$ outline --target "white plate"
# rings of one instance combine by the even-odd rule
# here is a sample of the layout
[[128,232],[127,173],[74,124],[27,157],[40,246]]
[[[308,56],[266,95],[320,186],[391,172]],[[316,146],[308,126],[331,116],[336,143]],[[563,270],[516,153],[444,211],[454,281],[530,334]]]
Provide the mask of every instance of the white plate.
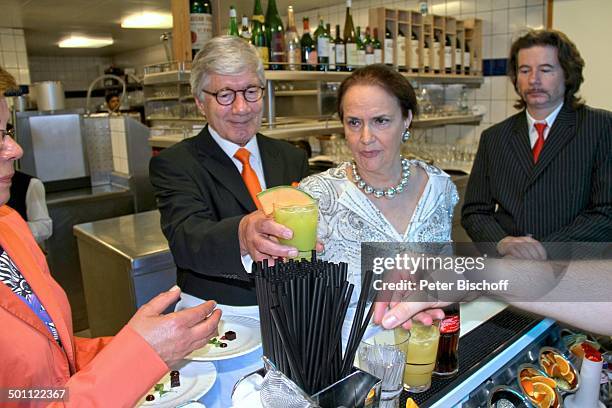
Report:
[[220,340],[228,345],[224,348],[218,347],[212,344],[209,344],[193,352],[185,358],[190,360],[207,361],[212,361],[228,359],[244,355],[258,348],[261,344],[261,336],[259,322],[257,319],[244,316],[230,315],[224,316],[221,319],[218,330],[219,338],[224,335],[225,332],[230,330],[236,332],[236,339],[232,341]]
[[[172,369],[180,371],[180,386],[175,388],[170,389],[170,373],[165,374],[157,383],[163,383],[165,390],[171,389],[171,391],[160,397],[158,392],[153,392],[153,387],[139,402],[139,407],[171,408],[183,403],[198,400],[211,389],[215,382],[217,374],[214,364],[206,362],[198,362],[183,360],[178,366]],[[148,394],[155,394],[155,400],[151,401],[144,400]]]

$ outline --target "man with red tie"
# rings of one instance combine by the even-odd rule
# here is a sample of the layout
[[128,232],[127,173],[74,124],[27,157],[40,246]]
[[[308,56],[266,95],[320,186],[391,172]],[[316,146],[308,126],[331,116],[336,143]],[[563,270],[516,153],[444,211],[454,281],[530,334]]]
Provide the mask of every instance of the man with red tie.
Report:
[[[263,189],[299,181],[308,174],[308,162],[305,152],[284,141],[272,139],[258,133],[262,119],[265,82],[263,66],[255,48],[237,37],[221,36],[210,40],[194,58],[191,73],[191,88],[197,107],[206,118],[207,124],[197,136],[185,140],[163,151],[150,161],[150,179],[155,189],[162,227],[177,266],[177,282],[183,291],[182,304],[187,299],[215,299],[221,305],[240,307],[256,305],[254,284],[249,275],[251,260],[297,255],[297,249],[279,244],[273,237],[290,237],[292,231],[268,218],[260,209],[256,194]],[[237,314],[251,314],[238,309]]]
[[582,82],[584,62],[575,46],[563,33],[553,30],[539,30],[530,32],[516,40],[511,47],[508,73],[520,98],[515,106],[520,112],[483,132],[466,191],[462,214],[462,224],[474,242],[494,243],[499,254],[529,259],[543,260],[548,256],[542,242],[612,242],[612,112],[590,108],[576,95]]

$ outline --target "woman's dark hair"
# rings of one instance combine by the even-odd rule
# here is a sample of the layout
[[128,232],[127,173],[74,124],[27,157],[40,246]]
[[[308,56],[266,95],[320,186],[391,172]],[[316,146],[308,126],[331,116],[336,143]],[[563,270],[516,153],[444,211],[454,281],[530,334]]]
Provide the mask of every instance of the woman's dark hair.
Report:
[[105,100],[107,103],[114,97],[119,97],[119,94],[115,92],[111,92],[107,94],[106,93]]
[[[584,101],[576,95],[584,79],[583,75],[584,61],[581,56],[574,43],[563,33],[559,31],[550,29],[552,30],[533,30],[518,39],[512,44],[510,52],[510,57],[508,65],[508,74],[517,91],[518,54],[520,50],[530,48],[534,46],[550,46],[556,48],[559,62],[564,72],[565,82],[565,93],[564,102],[576,109],[584,105]],[[514,107],[518,109],[522,109],[526,106],[525,101],[521,98],[515,103]]]
[[390,67],[382,64],[372,64],[356,70],[347,78],[342,82],[338,90],[337,101],[337,109],[340,119],[343,120],[343,98],[346,93],[352,86],[359,85],[376,85],[381,87],[396,98],[401,108],[403,117],[407,117],[410,110],[414,117],[418,112],[416,96],[413,88],[407,78]]

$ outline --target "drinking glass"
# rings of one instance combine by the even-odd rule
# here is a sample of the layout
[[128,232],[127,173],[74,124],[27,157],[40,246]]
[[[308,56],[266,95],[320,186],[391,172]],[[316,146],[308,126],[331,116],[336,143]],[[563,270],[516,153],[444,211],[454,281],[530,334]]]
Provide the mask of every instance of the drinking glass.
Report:
[[404,371],[406,358],[405,354],[401,348],[402,343],[407,343],[409,338],[404,338],[397,343],[392,331],[383,332],[371,339],[363,340],[360,344],[358,352],[360,368],[382,380],[380,408],[385,407],[389,408],[399,406],[399,399],[402,389],[402,379]]
[[304,258],[311,259],[311,251],[315,249],[317,237],[318,207],[318,201],[314,200],[312,204],[298,205],[290,204],[274,203],[274,221],[285,226],[293,231],[293,235],[291,239],[285,239],[279,238],[280,243],[297,248],[298,252],[298,259]]
[[430,389],[431,383],[432,373],[435,367],[439,338],[439,321],[435,321],[431,326],[424,325],[417,321],[413,321],[412,328],[409,332],[401,327],[395,328],[395,339],[399,342],[403,339],[408,338],[408,342],[403,343],[403,350],[406,355],[406,366],[404,371],[403,386],[405,390],[414,393],[420,393]]

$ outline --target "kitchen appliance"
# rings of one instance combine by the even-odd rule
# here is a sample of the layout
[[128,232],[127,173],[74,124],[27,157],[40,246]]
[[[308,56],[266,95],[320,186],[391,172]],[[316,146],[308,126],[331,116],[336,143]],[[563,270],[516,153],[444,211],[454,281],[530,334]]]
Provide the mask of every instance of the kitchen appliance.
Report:
[[32,85],[34,97],[35,97],[39,111],[56,111],[65,109],[65,97],[63,84],[59,81],[43,81],[41,82],[37,82]]

